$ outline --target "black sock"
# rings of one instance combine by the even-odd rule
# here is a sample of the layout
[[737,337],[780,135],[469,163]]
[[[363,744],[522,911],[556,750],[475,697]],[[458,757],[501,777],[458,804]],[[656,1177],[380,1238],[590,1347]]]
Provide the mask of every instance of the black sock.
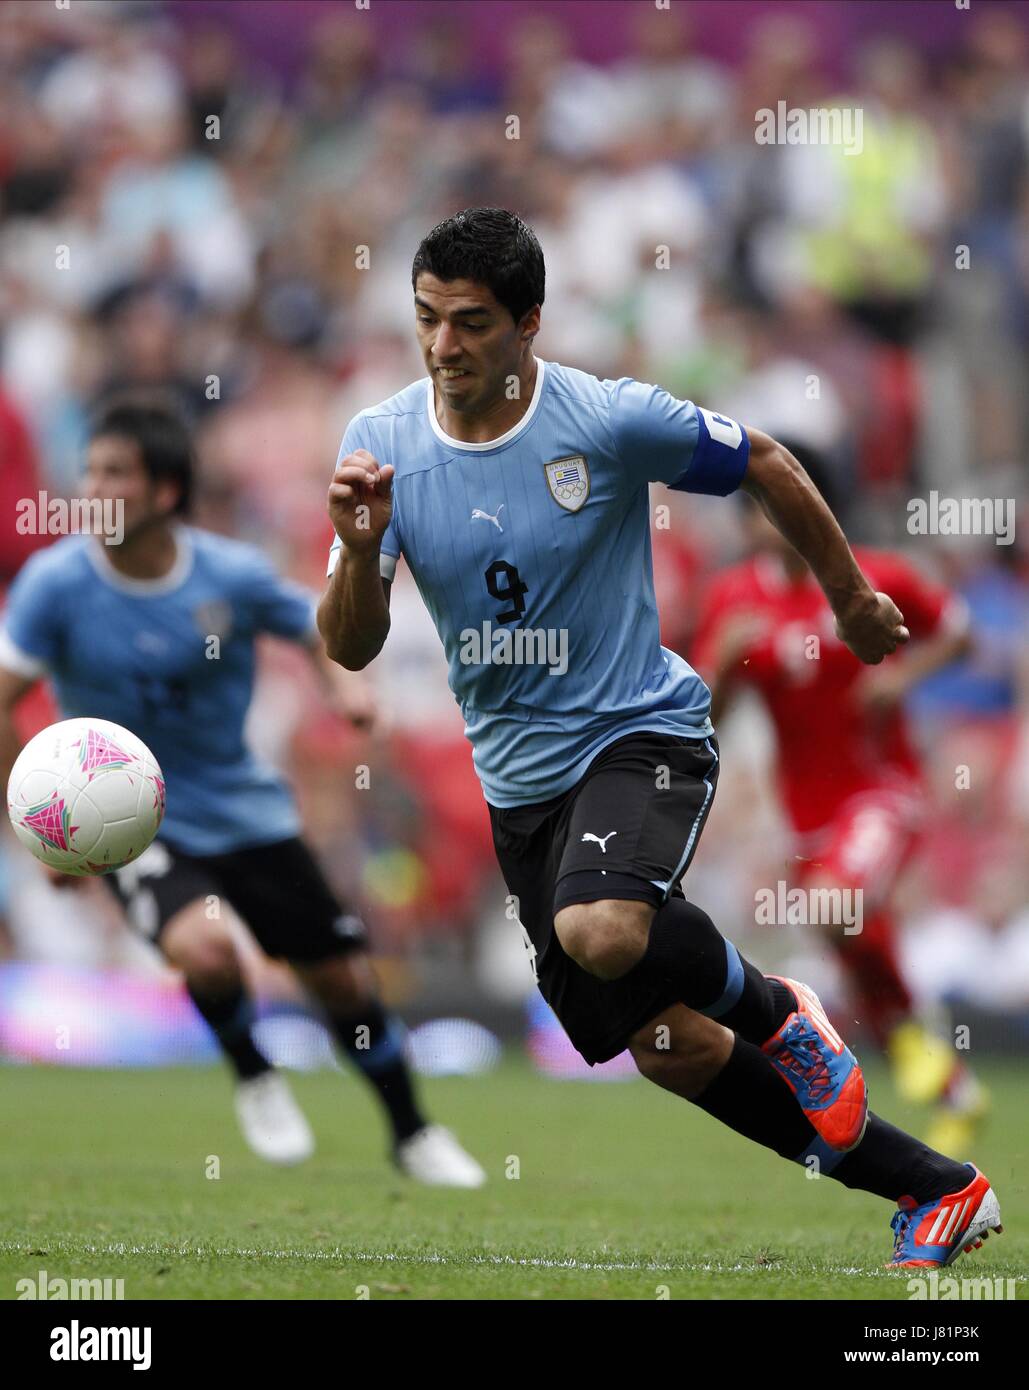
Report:
[[733,1049],[724,1067],[702,1093],[693,1099],[693,1103],[737,1132],[786,1158],[796,1160],[817,1136],[791,1092],[760,1048],[737,1035]]
[[330,1022],[338,1040],[350,1058],[378,1093],[389,1116],[396,1141],[403,1141],[425,1126],[426,1121],[418,1108],[413,1089],[413,1082],[404,1057],[401,1026],[388,1016],[380,1003],[373,1001],[359,1013],[345,1018],[330,1017]]
[[846,1186],[871,1192],[896,1203],[902,1195],[912,1195],[918,1204],[935,1200],[965,1188],[971,1179],[970,1171],[964,1165],[933,1150],[923,1143],[873,1114],[869,1114],[867,1129],[859,1146],[839,1158],[831,1170],[831,1176]]
[[791,991],[777,981],[768,979],[726,940],[701,908],[680,898],[671,898],[656,912],[651,924],[646,952],[635,968],[657,974],[674,986],[682,1003],[727,1027],[751,1043],[762,1044],[774,1034],[797,1005]]
[[820,1172],[853,1189],[864,1190],[896,1203],[902,1195],[911,1194],[920,1205],[965,1188],[972,1177],[964,1165],[942,1155],[870,1112],[862,1143],[846,1154],[829,1148],[809,1123],[793,1095],[761,1050],[738,1037],[727,1063],[701,1095],[691,1102],[739,1133],[793,1161],[806,1165],[817,1157]]
[[249,998],[241,987],[220,994],[202,993],[187,982],[187,990],[194,1004],[216,1037],[225,1055],[241,1080],[250,1079],[271,1069],[271,1065],[255,1045],[252,1037],[253,1007]]

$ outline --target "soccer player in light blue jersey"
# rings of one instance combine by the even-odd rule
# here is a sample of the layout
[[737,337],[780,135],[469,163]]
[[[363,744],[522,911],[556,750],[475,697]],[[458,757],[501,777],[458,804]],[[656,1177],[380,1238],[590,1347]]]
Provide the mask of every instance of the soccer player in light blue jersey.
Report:
[[110,407],[94,426],[86,470],[88,496],[123,505],[122,534],[115,545],[102,535],[66,537],[24,565],[11,588],[0,634],[0,748],[13,746],[11,716],[18,699],[41,677],[50,677],[64,717],[95,716],[126,726],[151,747],[166,781],[166,812],[157,840],[137,860],[105,878],[135,926],[183,973],[189,993],[236,1073],[236,1113],[251,1148],[270,1161],[292,1164],[308,1156],[314,1146],[310,1131],[284,1082],[257,1047],[251,1032],[252,1009],[227,921],[208,911],[214,901],[230,904],[268,954],[286,960],[320,1005],[336,1040],[374,1089],[391,1125],[394,1159],[408,1175],[435,1185],[479,1186],[486,1175],[445,1128],[425,1122],[404,1057],[401,1030],[379,1001],[362,922],[338,901],[303,841],[293,796],[281,777],[256,759],[244,740],[244,723],[253,691],[256,639],[264,632],[296,642],[330,673],[315,623],[315,595],[279,576],[258,549],[184,524],[193,481],[192,446],[182,423],[158,405],[127,402]]
[[330,657],[351,670],[362,669],[388,638],[390,587],[399,561],[407,563],[439,633],[490,814],[497,856],[528,941],[540,989],[585,1060],[594,1065],[628,1048],[643,1075],[781,1155],[897,1203],[893,1265],[947,1262],[1000,1223],[996,1197],[975,1165],[956,1163],[870,1114],[862,1071],[807,985],[757,971],[680,890],[713,798],[719,764],[707,688],[686,662],[660,645],[651,567],[649,485],[724,496],[743,486],[808,563],[832,606],[840,637],[862,661],[877,664],[909,639],[900,610],[866,581],[829,509],[794,457],[767,435],[633,379],[603,380],[533,355],[546,285],[542,252],[532,230],[509,211],[470,209],[443,221],[420,243],[412,267],[415,325],[428,376],[356,416],[346,430],[327,502],[337,535],[318,619]]

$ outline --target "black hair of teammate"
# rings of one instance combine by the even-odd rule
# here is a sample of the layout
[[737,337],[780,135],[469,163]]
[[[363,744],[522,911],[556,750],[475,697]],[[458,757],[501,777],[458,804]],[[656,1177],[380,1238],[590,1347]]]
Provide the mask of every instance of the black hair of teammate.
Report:
[[821,451],[798,441],[792,441],[788,437],[779,441],[799,462],[831,511],[838,517],[842,503],[840,480],[837,474]]
[[504,209],[487,207],[466,209],[444,220],[428,233],[417,249],[412,266],[412,285],[416,288],[419,274],[428,273],[445,282],[467,279],[488,287],[499,304],[507,309],[517,324],[531,308],[543,304],[545,289],[545,268],[542,250],[533,230],[515,214]]
[[191,505],[194,481],[194,453],[190,433],[184,421],[171,409],[161,402],[130,400],[115,400],[102,409],[90,425],[90,439],[111,436],[125,438],[136,444],[149,478],[155,483],[171,480],[178,485],[179,495],[172,515],[187,516]]
[[[779,442],[799,462],[832,513],[839,520],[847,513],[849,499],[845,494],[844,484],[838,473],[822,452],[812,447],[784,436]],[[760,507],[756,500],[741,489],[737,496],[745,507]]]

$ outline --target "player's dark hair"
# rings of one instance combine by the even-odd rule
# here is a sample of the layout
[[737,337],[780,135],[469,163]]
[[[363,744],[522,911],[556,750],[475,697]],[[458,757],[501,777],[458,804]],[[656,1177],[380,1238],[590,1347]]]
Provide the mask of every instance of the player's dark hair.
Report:
[[153,483],[172,481],[179,486],[179,497],[173,509],[173,515],[188,515],[192,499],[194,479],[194,453],[189,431],[182,419],[171,409],[158,402],[122,400],[112,402],[100,410],[90,426],[90,439],[115,436],[128,439],[138,446],[145,470]]
[[419,245],[413,261],[412,284],[416,288],[419,273],[426,272],[443,281],[467,279],[487,286],[500,304],[508,310],[517,324],[531,308],[544,303],[545,268],[542,250],[532,229],[516,215],[504,209],[487,207],[467,209],[448,218],[431,230]]
[[[840,520],[840,509],[846,500],[842,495],[841,481],[821,452],[784,436],[777,441],[799,462],[833,514]],[[761,509],[756,499],[741,489],[736,495],[744,509],[751,507]]]

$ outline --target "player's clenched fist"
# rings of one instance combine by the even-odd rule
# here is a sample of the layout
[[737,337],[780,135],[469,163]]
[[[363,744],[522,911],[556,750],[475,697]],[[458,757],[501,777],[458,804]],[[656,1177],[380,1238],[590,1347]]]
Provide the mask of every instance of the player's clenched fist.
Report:
[[836,616],[836,634],[861,661],[867,664],[877,664],[909,640],[910,634],[904,623],[903,615],[891,598],[883,592],[873,594],[874,602],[864,602],[857,610]]
[[337,465],[328,492],[327,510],[335,530],[343,545],[351,550],[377,549],[392,516],[392,484],[394,469],[392,465],[381,465],[367,450],[358,449],[344,457]]

